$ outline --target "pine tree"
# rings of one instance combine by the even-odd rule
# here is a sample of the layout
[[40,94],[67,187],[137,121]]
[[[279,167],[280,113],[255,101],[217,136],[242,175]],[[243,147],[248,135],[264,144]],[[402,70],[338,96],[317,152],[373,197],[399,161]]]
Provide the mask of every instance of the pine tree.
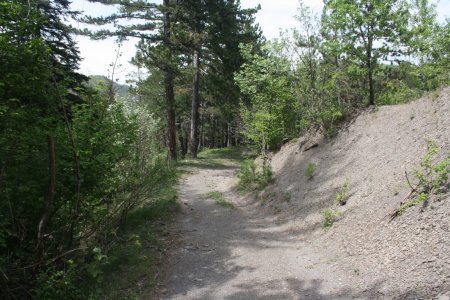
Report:
[[[134,59],[134,63],[145,66],[149,69],[153,67],[158,68],[163,74],[163,80],[166,110],[168,160],[177,160],[176,135],[176,119],[175,106],[174,83],[177,72],[178,65],[176,53],[176,46],[173,42],[173,30],[175,13],[178,3],[173,0],[164,0],[162,4],[155,3],[137,0],[126,1],[116,0],[112,1],[102,0],[96,0],[92,2],[97,2],[109,5],[120,5],[119,12],[106,17],[87,17],[84,19],[87,23],[101,25],[116,22],[116,30],[101,30],[94,32],[85,31],[85,33],[90,35],[94,38],[104,38],[110,36],[116,36],[121,38],[134,37],[141,39],[138,45],[138,53]],[[137,20],[141,22],[138,24],[134,23],[128,24],[118,24],[117,21],[122,19]]]

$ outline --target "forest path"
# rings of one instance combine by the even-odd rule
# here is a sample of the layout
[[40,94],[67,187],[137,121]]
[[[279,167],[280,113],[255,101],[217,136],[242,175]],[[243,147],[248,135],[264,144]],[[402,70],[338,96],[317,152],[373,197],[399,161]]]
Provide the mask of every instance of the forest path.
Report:
[[[169,266],[167,283],[162,295],[161,299],[340,299],[363,298],[352,291],[351,278],[347,272],[341,272],[335,259],[331,257],[323,257],[303,240],[302,236],[291,232],[281,224],[277,224],[276,217],[265,214],[255,203],[251,203],[233,191],[238,164],[235,160],[209,159],[204,161],[198,160],[190,170],[190,174],[180,181],[179,192],[182,208],[182,212],[175,225],[175,230],[179,236],[178,242],[169,258]],[[235,208],[221,206],[208,194],[212,192],[220,192],[226,201],[233,204]]]

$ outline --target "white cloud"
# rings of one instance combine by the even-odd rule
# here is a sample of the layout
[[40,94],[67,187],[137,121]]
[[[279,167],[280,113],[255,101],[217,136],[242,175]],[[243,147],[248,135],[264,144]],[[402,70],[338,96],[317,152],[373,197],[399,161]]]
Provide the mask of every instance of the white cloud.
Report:
[[[260,26],[266,38],[271,39],[278,37],[281,29],[282,30],[296,27],[298,24],[294,17],[298,14],[297,10],[299,6],[299,0],[242,0],[241,3],[242,7],[246,8],[255,7],[259,4],[261,5],[261,9],[256,16],[256,21]],[[323,2],[319,0],[306,0],[302,2],[307,6],[311,7],[314,11],[318,13],[322,10]]]

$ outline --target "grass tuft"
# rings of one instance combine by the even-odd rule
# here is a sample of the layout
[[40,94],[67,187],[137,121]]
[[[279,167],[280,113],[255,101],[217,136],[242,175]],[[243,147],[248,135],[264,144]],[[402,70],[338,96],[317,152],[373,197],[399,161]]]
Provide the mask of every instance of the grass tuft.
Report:
[[309,163],[307,169],[305,173],[305,175],[308,179],[312,179],[314,175],[315,169],[316,171],[317,165],[314,163]]
[[323,219],[322,224],[325,229],[329,228],[334,224],[332,223],[336,222],[341,213],[335,209],[327,208],[328,209],[324,209],[322,212]]
[[350,182],[348,178],[347,178],[344,183],[340,190],[336,196],[336,202],[342,206],[346,204],[347,203],[349,188]]
[[208,192],[208,197],[213,199],[216,203],[224,207],[232,209],[235,209],[235,206],[231,203],[227,201],[226,200],[223,195],[223,194],[217,191],[213,191],[209,193]]

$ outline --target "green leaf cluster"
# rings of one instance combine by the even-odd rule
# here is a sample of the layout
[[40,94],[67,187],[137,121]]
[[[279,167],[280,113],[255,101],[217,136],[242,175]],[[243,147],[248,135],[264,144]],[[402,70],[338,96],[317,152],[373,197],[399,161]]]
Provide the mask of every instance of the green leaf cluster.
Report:
[[243,120],[245,128],[245,133],[248,139],[258,145],[261,153],[269,149],[273,149],[280,146],[283,140],[288,139],[293,137],[296,131],[296,108],[292,86],[293,74],[290,69],[290,65],[288,61],[276,54],[277,48],[276,44],[268,44],[264,46],[261,53],[254,53],[253,46],[241,44],[241,52],[246,62],[242,66],[239,72],[235,74],[235,79],[240,88],[243,95],[243,100],[241,103],[241,116]]
[[313,163],[309,163],[307,167],[307,169],[305,173],[305,175],[308,179],[312,179],[314,175],[314,173],[317,167],[317,164]]
[[417,192],[416,196],[411,200],[401,205],[396,212],[395,216],[401,215],[404,211],[410,207],[428,202],[432,194],[445,193],[449,191],[450,160],[450,156],[445,158],[440,157],[441,153],[440,148],[434,141],[428,140],[427,143],[427,151],[420,163],[420,168],[413,173],[417,182],[413,191]]
[[450,157],[438,161],[439,150],[439,146],[433,141],[429,140],[427,143],[427,152],[422,159],[420,165],[421,168],[415,172],[415,176],[417,180],[422,193],[431,194],[437,191],[448,183],[448,180],[450,172]]
[[344,183],[337,194],[336,195],[336,202],[341,205],[345,205],[347,201],[349,189],[350,182],[348,178],[347,177]]
[[237,172],[238,182],[238,189],[245,191],[250,191],[261,190],[273,182],[273,173],[270,166],[264,165],[262,167],[258,168],[254,160],[245,160],[242,164],[238,173]]
[[325,209],[321,212],[323,220],[322,219],[322,224],[323,228],[327,229],[331,227],[337,220],[341,214],[338,210],[329,208],[328,208],[326,209]]

